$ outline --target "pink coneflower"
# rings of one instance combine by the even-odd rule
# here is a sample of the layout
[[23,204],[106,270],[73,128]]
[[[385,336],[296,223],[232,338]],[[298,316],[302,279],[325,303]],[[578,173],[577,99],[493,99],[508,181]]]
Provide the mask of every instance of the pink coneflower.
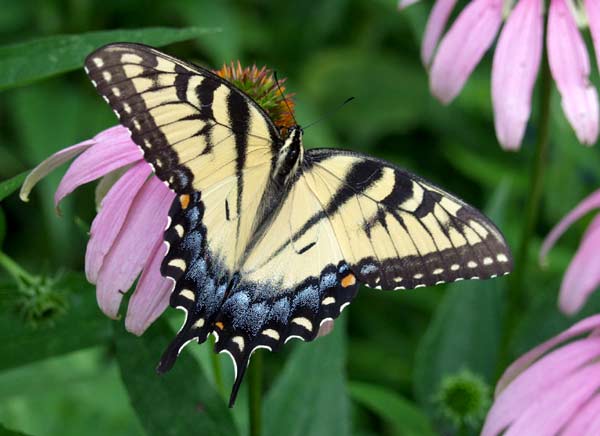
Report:
[[512,364],[502,376],[496,388],[496,399],[487,417],[481,436],[545,435],[580,436],[600,434],[600,338],[598,334],[600,326],[600,315],[595,315],[580,322],[564,332],[528,352]]
[[[589,296],[600,284],[600,270],[598,266],[598,254],[600,254],[600,214],[592,221],[582,239],[581,243],[564,276],[561,286],[559,301],[559,307],[565,314],[573,314],[579,311]],[[544,260],[550,249],[571,224],[593,209],[600,208],[600,190],[593,193],[581,202],[558,223],[546,238],[540,253],[540,262]]]
[[[496,132],[499,142],[505,149],[514,150],[520,147],[531,110],[531,100],[533,89],[541,65],[544,25],[544,0],[472,0],[461,12],[448,31],[442,35],[457,0],[436,0],[428,20],[423,39],[421,52],[423,64],[429,69],[431,92],[444,103],[449,103],[459,94],[471,73],[494,42],[503,21],[503,16],[508,16],[498,39],[493,61],[492,76],[492,96]],[[598,136],[599,112],[597,91],[589,81],[590,61],[585,43],[578,29],[578,23],[589,25],[598,60],[600,53],[600,3],[596,0],[550,0],[546,37],[547,52],[550,69],[562,99],[563,110],[581,143],[594,145]],[[417,0],[401,0],[399,5],[402,9]]]
[[142,158],[142,152],[131,139],[128,130],[120,125],[99,133],[93,138],[62,150],[49,157],[31,172],[22,187],[20,195],[26,201],[31,190],[36,183],[61,164],[75,158],[60,183],[55,194],[55,203],[58,209],[60,201],[75,189],[84,184],[106,176],[103,183],[108,183],[119,172],[124,171],[103,198],[97,215],[93,221],[85,258],[85,268],[88,281],[96,285],[98,303],[103,312],[111,318],[118,318],[121,299],[140,275],[136,288],[129,302],[125,323],[127,330],[139,335],[167,308],[171,283],[161,276],[159,266],[164,255],[163,232],[167,222],[167,214],[174,195],[159,179],[152,175],[152,169]]

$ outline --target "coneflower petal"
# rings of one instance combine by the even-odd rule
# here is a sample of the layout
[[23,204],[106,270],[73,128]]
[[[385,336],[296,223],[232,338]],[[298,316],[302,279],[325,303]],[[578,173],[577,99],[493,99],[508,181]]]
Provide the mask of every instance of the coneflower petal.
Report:
[[600,2],[597,0],[584,0],[584,3],[588,21],[588,23],[592,37],[593,43],[595,49],[597,65],[600,67]]
[[137,335],[141,335],[164,311],[168,305],[173,283],[170,279],[163,277],[160,272],[160,266],[166,252],[166,247],[163,241],[162,235],[159,235],[153,251],[153,255],[149,261],[145,266],[136,288],[128,303],[128,308],[125,322],[125,326],[128,331]]
[[102,201],[100,209],[92,224],[90,239],[88,243],[85,258],[85,269],[88,282],[95,284],[101,267],[105,257],[110,250],[121,229],[130,210],[133,202],[146,181],[151,174],[151,167],[144,161],[140,161],[127,171],[123,175],[112,187]]
[[493,42],[502,22],[502,0],[474,0],[466,6],[442,40],[434,59],[430,73],[430,85],[432,93],[443,103],[447,104],[459,94],[469,76]]
[[423,64],[427,69],[429,67],[440,38],[450,15],[456,4],[456,0],[437,0],[434,5],[430,14],[425,29],[421,49],[421,57]]
[[497,396],[504,391],[513,380],[534,362],[540,358],[558,345],[571,339],[591,332],[600,327],[600,315],[596,315],[584,319],[558,335],[539,345],[523,355],[517,360],[511,364],[501,377],[496,386],[495,396]]
[[492,95],[496,135],[503,148],[510,150],[519,149],[531,111],[531,97],[541,61],[543,37],[543,14],[541,0],[520,0],[510,15],[502,31],[495,51],[492,72]]
[[542,245],[539,259],[540,263],[544,263],[545,258],[550,250],[562,235],[573,223],[592,210],[600,208],[600,190],[597,190],[583,200],[562,219],[551,231],[546,237]]
[[116,126],[101,133],[93,139],[94,145],[89,148],[75,159],[62,179],[55,193],[55,205],[57,206],[64,197],[80,186],[103,176],[112,171],[142,159],[142,152],[131,139],[128,130],[121,126]]
[[[504,429],[513,424],[527,411],[528,407],[540,399],[552,387],[600,355],[600,338],[589,338],[565,346],[544,356],[551,347],[547,347],[547,343],[537,347],[524,356],[526,356],[535,351],[536,359],[526,362],[517,361],[510,368],[514,368],[517,363],[525,363],[509,384],[499,391],[493,407],[489,413],[481,435],[488,436],[500,434]],[[555,345],[563,341],[552,340]]]
[[[542,391],[538,397],[527,403],[521,403],[521,412],[518,417],[508,430],[502,435],[506,436],[514,436],[532,434],[539,436],[553,436],[562,433],[560,431],[595,394],[596,390],[600,387],[600,363],[595,363],[580,368],[558,380],[548,389]],[[538,363],[544,369],[542,378],[546,377],[554,368],[545,365],[545,359]],[[523,378],[529,380],[528,374],[522,374]],[[600,342],[596,342],[596,355]]]
[[168,211],[175,194],[170,190],[156,177],[151,177],[143,186],[134,200],[120,232],[105,258],[99,273],[97,283],[97,297],[99,305],[105,314],[116,319],[123,293],[127,292],[151,256],[157,237],[161,237],[167,223]]
[[94,144],[94,140],[87,140],[82,142],[61,150],[55,153],[36,166],[29,174],[26,178],[21,187],[19,195],[22,201],[28,201],[30,192],[38,182],[55,169],[82,153]]
[[564,0],[552,0],[549,11],[547,40],[550,69],[562,98],[562,106],[566,116],[581,143],[590,145],[596,142],[598,135],[599,112],[597,91],[589,80],[590,70],[590,62],[585,43],[580,34],[575,21]]
[[582,240],[575,255],[572,259],[563,278],[559,298],[559,306],[562,312],[569,315],[577,313],[582,307],[591,293],[595,291],[600,283],[600,269],[598,269],[598,259],[597,255],[600,244],[600,230],[597,226],[593,231],[589,232]]
[[600,395],[596,394],[573,418],[566,427],[560,432],[561,436],[592,436],[600,434],[600,415],[598,412],[600,409]]

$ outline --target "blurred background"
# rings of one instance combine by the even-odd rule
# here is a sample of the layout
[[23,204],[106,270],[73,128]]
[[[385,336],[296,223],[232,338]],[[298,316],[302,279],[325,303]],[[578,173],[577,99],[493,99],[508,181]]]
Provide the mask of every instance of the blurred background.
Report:
[[[366,152],[393,162],[440,185],[491,215],[514,249],[518,243],[536,133],[534,123],[528,129],[521,152],[502,152],[494,136],[490,91],[490,56],[479,66],[456,101],[446,108],[429,95],[427,76],[419,58],[419,44],[431,2],[425,1],[399,14],[392,0],[331,0],[316,2],[224,1],[196,0],[135,2],[76,0],[0,1],[0,77],[9,54],[29,45],[11,45],[58,35],[122,29],[141,30],[133,41],[143,41],[145,28],[160,26],[203,30],[177,41],[157,41],[169,54],[216,69],[226,62],[239,59],[243,65],[266,65],[288,79],[286,89],[295,94],[297,120],[305,125],[324,115],[352,95],[357,99],[305,132],[307,147],[341,147]],[[600,153],[578,144],[561,111],[559,97],[553,91],[550,153],[540,216],[526,267],[522,314],[507,325],[505,311],[507,278],[393,293],[363,289],[330,336],[308,344],[291,341],[280,354],[265,354],[263,434],[337,434],[370,435],[477,434],[499,374],[515,357],[574,322],[561,316],[555,306],[561,277],[588,220],[582,220],[561,240],[544,269],[538,267],[537,254],[542,237],[563,215],[600,184]],[[0,427],[34,435],[249,434],[245,385],[233,413],[223,403],[233,377],[228,357],[218,356],[225,388],[216,383],[208,345],[187,348],[174,374],[160,379],[152,370],[182,316],[172,309],[140,339],[124,332],[122,321],[108,321],[96,306],[94,288],[86,283],[82,272],[87,234],[95,213],[93,184],[83,187],[63,202],[60,217],[54,209],[53,196],[64,167],[40,183],[26,204],[13,193],[0,204],[0,238],[3,252],[30,273],[42,278],[37,286],[50,288],[57,302],[33,321],[22,314],[28,291],[17,287],[11,275],[0,268]],[[4,86],[0,99],[0,181],[23,173],[55,151],[91,137],[118,121],[92,88],[81,67],[70,72],[27,83]],[[581,316],[597,311],[600,302],[591,301]],[[476,401],[475,413],[467,420],[464,412]],[[38,54],[25,52],[35,69]],[[194,396],[200,393],[212,401],[197,402]]]

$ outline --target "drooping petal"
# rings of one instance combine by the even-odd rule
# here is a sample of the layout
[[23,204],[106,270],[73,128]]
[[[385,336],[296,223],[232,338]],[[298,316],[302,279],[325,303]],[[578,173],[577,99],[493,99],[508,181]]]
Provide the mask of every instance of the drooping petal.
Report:
[[600,67],[600,2],[597,0],[584,0],[584,3],[588,21],[589,26],[595,50],[597,63]]
[[541,61],[543,41],[543,13],[541,0],[520,0],[510,15],[502,31],[495,51],[492,72],[492,96],[496,134],[501,145],[508,150],[519,149],[531,111],[531,100],[533,89]]
[[502,0],[473,0],[464,9],[442,40],[434,59],[430,74],[430,85],[432,93],[443,103],[448,103],[459,94],[466,81],[492,43],[502,22]]
[[486,419],[483,435],[497,435],[522,415],[527,407],[543,396],[557,384],[577,371],[584,365],[600,357],[600,338],[588,338],[565,346],[552,352],[529,367],[510,383],[497,397]]
[[146,181],[151,174],[151,168],[144,160],[136,164],[130,169],[116,182],[102,201],[100,209],[92,224],[89,241],[87,247],[85,259],[85,269],[87,278],[90,283],[96,283],[101,268],[105,257],[110,250],[121,229],[130,210],[133,202]]
[[559,306],[562,312],[569,315],[574,314],[579,311],[584,304],[590,294],[597,288],[600,283],[600,270],[598,267],[598,253],[600,249],[600,229],[597,228],[591,232],[582,240],[576,253],[569,265],[562,281],[559,299]]
[[595,436],[600,434],[600,408],[600,395],[597,394],[581,409],[561,433],[561,436]]
[[600,363],[583,367],[577,372],[559,382],[535,401],[533,401],[528,405],[523,405],[528,408],[520,415],[518,419],[503,436],[516,436],[528,434],[534,434],[538,436],[553,436],[559,434],[562,427],[588,402],[600,385]]
[[97,185],[96,185],[94,198],[95,200],[96,210],[99,211],[101,206],[102,201],[114,185],[131,167],[130,166],[126,166],[119,169],[109,173],[101,178]]
[[500,379],[497,384],[495,393],[498,397],[502,391],[522,372],[532,364],[532,363],[557,345],[570,339],[590,332],[600,327],[600,315],[595,315],[580,321],[565,331],[536,347],[523,355],[509,366]]
[[19,197],[20,195],[21,200],[27,202],[29,199],[29,195],[34,186],[43,178],[59,166],[75,157],[86,150],[94,144],[94,140],[87,140],[61,150],[55,153],[36,166],[29,174],[21,187]]
[[173,286],[173,281],[162,276],[160,272],[160,266],[166,252],[166,246],[161,233],[157,239],[153,252],[153,256],[145,266],[134,293],[129,301],[127,314],[125,321],[125,326],[128,331],[137,335],[141,335],[164,311],[169,303],[169,299]]
[[334,322],[332,319],[328,319],[323,321],[319,328],[318,335],[317,333],[317,338],[325,336],[329,334],[333,331],[334,326]]
[[79,186],[101,177],[114,170],[142,159],[142,152],[131,139],[128,130],[121,126],[117,126],[101,133],[94,138],[94,145],[84,152],[72,163],[55,192],[55,203],[57,207],[61,200]]
[[163,234],[167,221],[167,214],[174,195],[157,177],[151,177],[144,185],[134,200],[120,232],[109,252],[105,257],[98,276],[97,285],[97,294],[98,304],[105,314],[113,318],[117,316],[122,294],[127,292],[152,254],[152,250],[156,242],[156,237]]
[[456,4],[456,0],[437,0],[434,5],[431,11],[426,25],[421,48],[421,58],[425,67],[428,68],[431,62],[436,47],[448,20],[449,17]]
[[398,3],[398,10],[402,10],[420,1],[421,0],[400,0]]
[[545,258],[550,250],[563,233],[577,220],[592,210],[600,207],[600,190],[597,190],[582,201],[561,220],[551,231],[546,237],[542,245],[539,258],[540,263],[544,263]]
[[598,136],[599,112],[597,91],[589,80],[590,70],[590,62],[585,43],[582,38],[575,21],[564,0],[552,0],[549,9],[547,40],[549,65],[554,79],[561,95],[563,111],[574,130],[579,141],[583,144],[594,144]]

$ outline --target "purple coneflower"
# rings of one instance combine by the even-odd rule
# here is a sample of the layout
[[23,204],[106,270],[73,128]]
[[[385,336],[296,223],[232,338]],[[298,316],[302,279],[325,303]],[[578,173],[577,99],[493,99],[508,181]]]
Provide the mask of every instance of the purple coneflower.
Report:
[[[600,248],[600,214],[592,221],[582,239],[581,243],[564,276],[561,286],[559,301],[559,307],[565,313],[570,315],[579,311],[589,296],[600,284],[600,271],[597,258]],[[547,254],[555,243],[571,224],[592,210],[600,207],[600,189],[582,201],[558,223],[546,238],[540,253],[540,260],[542,263]]]
[[583,320],[561,334],[538,346],[521,357],[508,368],[497,384],[495,401],[488,415],[481,436],[545,435],[580,436],[600,434],[600,338],[598,334],[600,327],[600,314]]
[[[163,233],[167,224],[168,212],[175,195],[165,184],[152,174],[152,168],[143,158],[141,150],[132,140],[129,132],[125,127],[118,125],[101,132],[93,138],[57,152],[36,167],[28,176],[21,189],[20,198],[26,202],[35,184],[60,165],[74,159],[62,180],[55,194],[55,202],[57,209],[61,200],[81,185],[101,178],[97,191],[101,194],[106,192],[98,206],[98,212],[92,224],[85,259],[85,270],[88,281],[96,285],[99,308],[109,317],[117,319],[123,295],[129,290],[137,279],[137,284],[129,303],[125,320],[126,329],[135,334],[141,335],[155,319],[160,316],[168,305],[172,282],[161,276],[160,265],[164,255]],[[292,110],[294,105],[291,95],[285,94],[284,79],[276,82],[270,69],[253,67],[245,68],[233,62],[214,72],[244,91],[260,104],[282,130],[294,125]],[[327,325],[322,333],[327,334]]]
[[[444,103],[449,103],[459,94],[469,76],[495,40],[503,21],[503,16],[507,16],[506,22],[500,34],[493,59],[492,78],[492,98],[494,110],[496,134],[501,145],[508,150],[514,150],[520,147],[531,110],[531,97],[540,66],[542,55],[544,24],[544,0],[486,0],[472,0],[461,12],[448,31],[442,36],[450,15],[456,4],[456,0],[436,0],[428,20],[423,38],[421,54],[423,63],[429,70],[431,92]],[[585,43],[577,25],[589,25],[598,61],[600,54],[600,2],[596,0],[583,0],[579,2],[568,0],[550,0],[546,38],[547,52],[550,69],[562,99],[562,107],[580,142],[584,144],[593,144],[597,141],[599,120],[598,97],[596,89],[589,81],[590,61]],[[399,8],[406,7],[418,0],[400,0]]]
[[88,281],[96,285],[98,303],[103,312],[111,318],[118,318],[120,302],[141,272],[135,291],[129,302],[125,323],[127,330],[140,335],[167,307],[171,283],[160,275],[159,267],[163,256],[162,234],[167,222],[167,213],[174,195],[159,179],[153,176],[151,167],[143,160],[141,151],[131,139],[128,130],[121,126],[115,126],[102,132],[91,139],[59,151],[37,166],[29,175],[21,189],[21,198],[26,201],[31,190],[37,182],[61,164],[75,158],[60,183],[55,194],[55,203],[57,207],[63,198],[81,185],[104,177],[100,184],[110,183],[120,171],[125,171],[108,191],[100,203],[98,212],[92,224],[85,259],[85,268]]

